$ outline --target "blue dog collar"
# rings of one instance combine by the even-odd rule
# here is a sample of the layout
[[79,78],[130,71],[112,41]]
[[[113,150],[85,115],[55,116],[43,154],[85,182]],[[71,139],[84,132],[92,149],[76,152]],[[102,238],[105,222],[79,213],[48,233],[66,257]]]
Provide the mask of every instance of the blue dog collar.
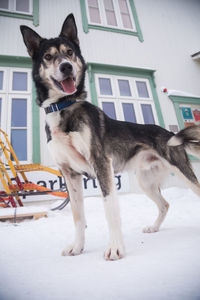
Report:
[[59,111],[74,104],[75,103],[77,102],[75,101],[74,101],[68,100],[70,101],[65,101],[57,103],[54,103],[49,106],[45,108],[44,109],[47,115],[48,114],[54,112]]

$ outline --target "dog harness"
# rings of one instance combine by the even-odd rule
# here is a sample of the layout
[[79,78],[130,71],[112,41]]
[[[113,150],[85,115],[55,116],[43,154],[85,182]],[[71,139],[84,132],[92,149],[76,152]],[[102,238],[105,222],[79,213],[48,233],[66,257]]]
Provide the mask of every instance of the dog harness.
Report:
[[47,115],[48,114],[54,112],[59,111],[74,104],[75,103],[76,103],[75,99],[74,101],[68,100],[70,101],[65,101],[57,103],[54,103],[49,106],[45,108],[44,109]]

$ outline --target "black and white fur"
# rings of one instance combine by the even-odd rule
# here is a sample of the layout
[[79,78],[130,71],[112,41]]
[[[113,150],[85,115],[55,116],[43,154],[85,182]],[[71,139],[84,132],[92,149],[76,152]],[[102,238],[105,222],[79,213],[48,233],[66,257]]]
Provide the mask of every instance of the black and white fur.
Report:
[[[85,101],[86,95],[84,88],[86,65],[81,54],[75,21],[72,13],[65,20],[59,37],[52,39],[44,39],[31,29],[25,26],[20,26],[23,38],[33,62],[33,77],[37,91],[37,102],[43,109],[54,103],[61,103],[69,101],[76,101],[73,105],[46,115],[46,127],[49,149],[65,178],[69,190],[71,206],[76,230],[74,243],[63,250],[63,255],[78,255],[84,250],[86,220],[85,219],[82,190],[82,174],[98,179],[101,188],[110,237],[109,243],[104,254],[106,260],[115,260],[124,256],[124,250],[119,209],[114,180],[114,173],[121,172],[125,170],[135,170],[140,185],[143,190],[158,206],[159,214],[153,225],[145,228],[144,232],[154,232],[158,231],[166,215],[169,205],[160,193],[160,184],[169,172],[173,172],[182,178],[194,192],[200,195],[200,186],[189,161],[186,151],[200,156],[200,126],[192,126],[181,131],[176,135],[156,125],[143,125],[113,120],[108,117],[97,107]],[[76,87],[71,94],[63,89],[61,84],[63,80],[69,80],[71,85]]]

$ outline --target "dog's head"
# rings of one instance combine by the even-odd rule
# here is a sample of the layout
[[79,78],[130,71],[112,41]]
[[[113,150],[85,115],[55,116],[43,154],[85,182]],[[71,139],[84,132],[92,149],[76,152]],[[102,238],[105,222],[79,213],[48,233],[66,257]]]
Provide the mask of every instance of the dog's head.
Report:
[[27,48],[28,52],[32,59],[33,63],[33,78],[36,84],[38,95],[37,103],[41,106],[45,100],[49,99],[51,103],[55,102],[64,97],[80,97],[83,92],[86,66],[79,47],[79,40],[77,34],[77,29],[74,17],[71,13],[64,21],[60,35],[56,38],[52,39],[45,39],[41,37],[33,30],[26,26],[20,26],[24,41]]

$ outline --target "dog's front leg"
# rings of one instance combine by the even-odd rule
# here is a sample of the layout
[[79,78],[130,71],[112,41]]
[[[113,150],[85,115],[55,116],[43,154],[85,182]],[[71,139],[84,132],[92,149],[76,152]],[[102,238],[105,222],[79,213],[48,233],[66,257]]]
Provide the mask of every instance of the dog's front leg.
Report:
[[77,174],[75,175],[62,170],[66,181],[69,193],[72,212],[75,226],[75,238],[74,243],[63,250],[62,254],[63,256],[72,255],[76,255],[80,254],[83,250],[84,249],[85,235],[85,227],[86,227],[84,211],[83,197],[82,186],[82,176]]
[[122,258],[124,255],[124,248],[122,235],[121,228],[121,222],[120,218],[119,207],[114,180],[114,174],[112,164],[112,159],[103,159],[96,163],[97,177],[102,191],[104,202],[104,206],[106,218],[108,223],[110,238],[109,244],[104,254],[105,260],[116,260]]

